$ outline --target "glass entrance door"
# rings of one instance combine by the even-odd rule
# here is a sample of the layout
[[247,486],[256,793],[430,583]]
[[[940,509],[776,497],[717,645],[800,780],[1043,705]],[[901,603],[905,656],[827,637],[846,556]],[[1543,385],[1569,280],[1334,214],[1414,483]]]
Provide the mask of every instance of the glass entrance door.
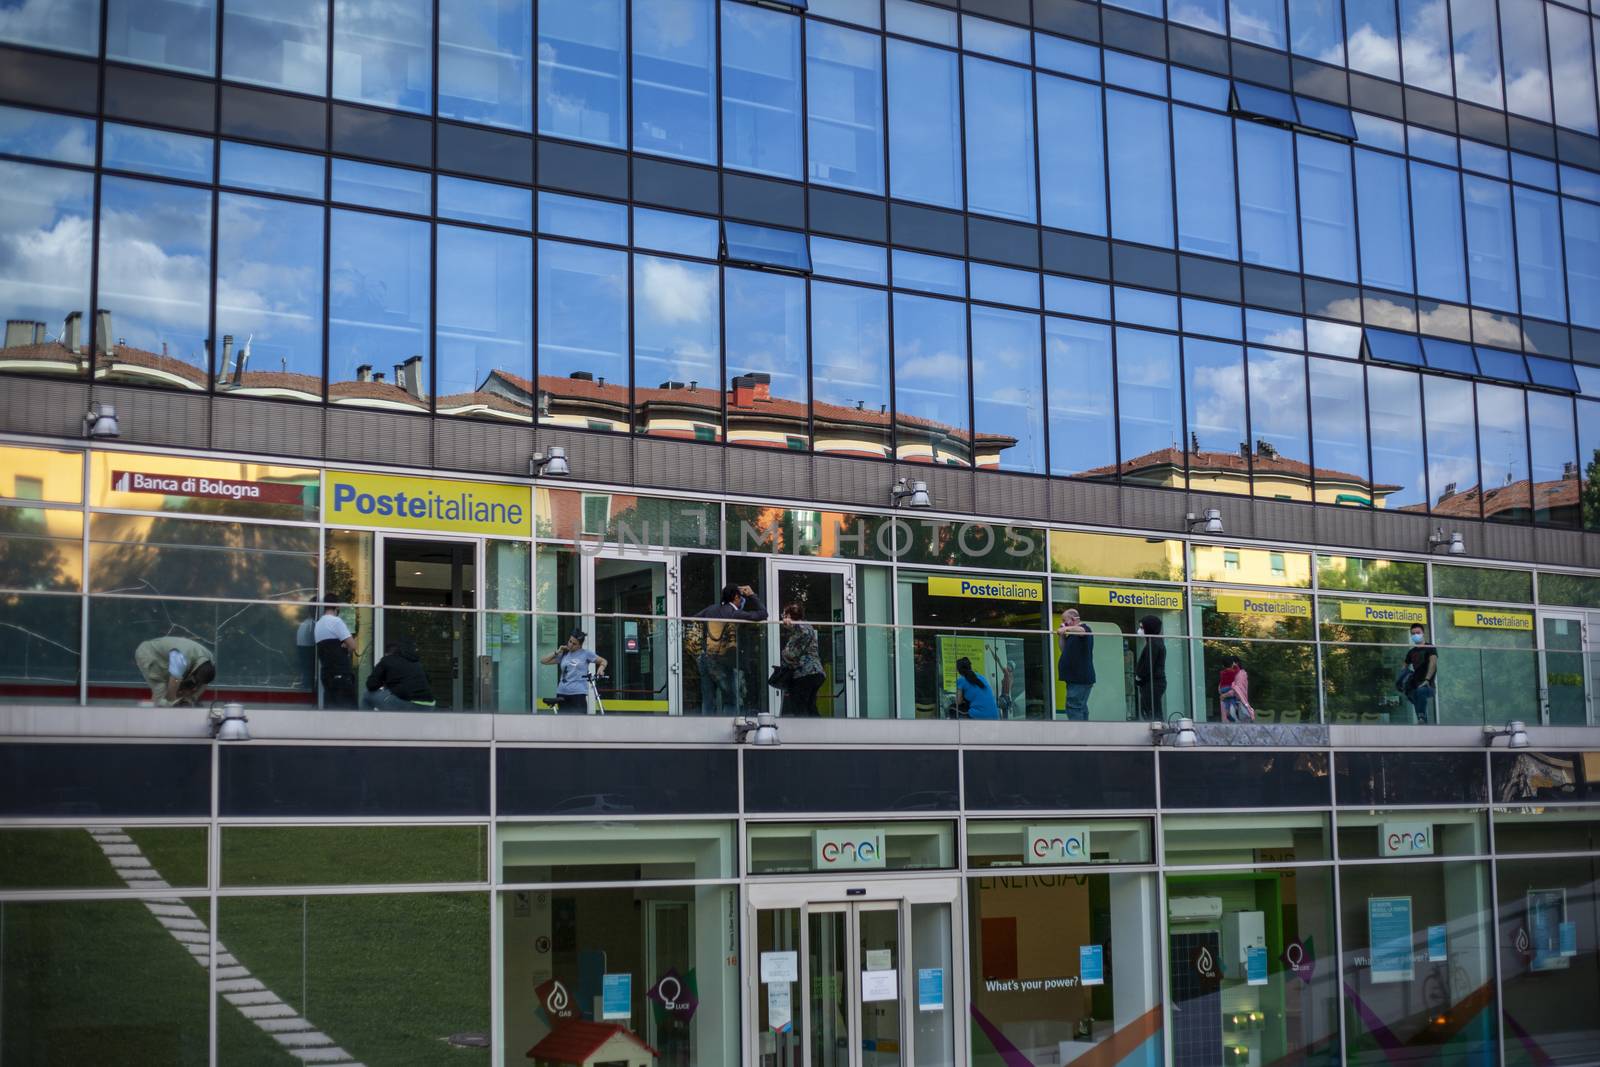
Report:
[[[815,627],[824,680],[817,692],[816,705],[819,716],[840,718],[856,716],[856,680],[855,581],[852,565],[811,562],[794,564],[774,560],[769,585],[774,594],[768,602],[771,618],[777,622],[785,605],[799,604],[804,621]],[[773,627],[768,662],[780,663],[781,650],[793,631],[779,625]],[[782,694],[772,689],[773,711],[782,710]]]
[[1545,723],[1552,725],[1585,725],[1592,721],[1590,706],[1590,681],[1587,670],[1586,627],[1582,613],[1540,612],[1541,640],[1541,701]]
[[405,538],[385,535],[382,539],[382,586],[373,650],[374,664],[392,646],[414,645],[439,709],[468,710],[477,707],[477,670],[478,640],[475,611],[480,602],[478,554],[480,542],[471,540]]
[[940,899],[877,898],[860,900],[842,899],[848,889],[828,886],[829,900],[810,900],[777,887],[753,887],[747,974],[747,1031],[754,1063],[762,1067],[956,1067],[966,1060],[955,1039],[956,1006],[962,1003],[954,956],[960,945],[952,936],[955,886],[933,881],[912,889],[917,897],[932,896]]
[[676,555],[620,552],[584,556],[583,613],[588,648],[607,661],[607,676],[596,683],[599,704],[590,710],[608,713],[679,713],[679,668],[678,613],[679,564]]

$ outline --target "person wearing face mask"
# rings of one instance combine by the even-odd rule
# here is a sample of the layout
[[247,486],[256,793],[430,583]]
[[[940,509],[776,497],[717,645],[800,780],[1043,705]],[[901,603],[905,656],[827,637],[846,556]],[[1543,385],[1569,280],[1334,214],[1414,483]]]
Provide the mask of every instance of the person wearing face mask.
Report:
[[1429,705],[1436,692],[1436,676],[1438,664],[1437,648],[1427,643],[1424,627],[1420,624],[1413,624],[1410,630],[1411,647],[1405,656],[1405,668],[1408,673],[1404,685],[1404,692],[1414,708],[1417,724],[1429,723]]

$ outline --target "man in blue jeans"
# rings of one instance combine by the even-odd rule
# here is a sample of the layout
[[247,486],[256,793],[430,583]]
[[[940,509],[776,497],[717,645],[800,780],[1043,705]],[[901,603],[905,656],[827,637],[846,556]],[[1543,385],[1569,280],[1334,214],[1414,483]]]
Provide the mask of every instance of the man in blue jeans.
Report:
[[1412,703],[1418,725],[1429,723],[1429,705],[1436,692],[1436,678],[1438,663],[1437,648],[1427,643],[1424,627],[1420,624],[1413,624],[1410,629],[1411,647],[1406,654],[1405,663],[1411,672],[1406,684],[1406,694]]
[[[738,714],[740,701],[737,690],[739,667],[739,624],[766,621],[767,609],[749,585],[729,583],[722,588],[720,601],[700,612],[697,618],[706,621],[702,624],[703,642],[699,657],[702,714]],[[759,635],[751,634],[745,640],[754,640]]]
[[1058,679],[1065,684],[1065,717],[1071,721],[1087,721],[1089,696],[1096,679],[1093,661],[1093,633],[1081,620],[1077,609],[1068,607],[1063,611],[1060,625],[1057,630],[1060,646],[1058,662]]

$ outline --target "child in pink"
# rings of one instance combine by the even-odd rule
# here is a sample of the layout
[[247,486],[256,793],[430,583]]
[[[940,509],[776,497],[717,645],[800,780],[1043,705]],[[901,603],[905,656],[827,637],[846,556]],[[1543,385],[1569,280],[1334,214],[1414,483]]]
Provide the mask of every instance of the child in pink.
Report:
[[1239,657],[1227,657],[1219,674],[1218,688],[1223,722],[1254,722],[1255,713],[1249,702],[1248,675]]

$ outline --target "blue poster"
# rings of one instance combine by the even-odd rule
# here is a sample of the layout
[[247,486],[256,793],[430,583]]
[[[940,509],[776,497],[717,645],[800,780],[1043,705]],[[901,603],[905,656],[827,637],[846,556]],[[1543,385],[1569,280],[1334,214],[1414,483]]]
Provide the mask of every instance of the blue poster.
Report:
[[1103,946],[1099,944],[1080,946],[1080,981],[1083,986],[1095,986],[1104,984],[1104,971]]
[[1428,962],[1443,962],[1447,960],[1447,926],[1443,924],[1429,925],[1427,932]]
[[619,1019],[624,1020],[631,1018],[631,973],[608,974],[603,975],[602,984],[602,1019],[607,1020]]
[[930,1012],[944,1010],[944,972],[942,968],[920,968],[917,975],[918,1005],[919,1011]]
[[1248,946],[1246,950],[1246,971],[1247,985],[1268,985],[1268,960],[1267,951],[1264,946]]
[[1409,982],[1413,979],[1412,918],[1412,899],[1407,897],[1374,897],[1368,899],[1368,915],[1370,956],[1369,963],[1371,981],[1375,983]]
[[1564,957],[1572,957],[1577,955],[1577,922],[1566,921],[1559,924],[1559,943],[1560,955]]

